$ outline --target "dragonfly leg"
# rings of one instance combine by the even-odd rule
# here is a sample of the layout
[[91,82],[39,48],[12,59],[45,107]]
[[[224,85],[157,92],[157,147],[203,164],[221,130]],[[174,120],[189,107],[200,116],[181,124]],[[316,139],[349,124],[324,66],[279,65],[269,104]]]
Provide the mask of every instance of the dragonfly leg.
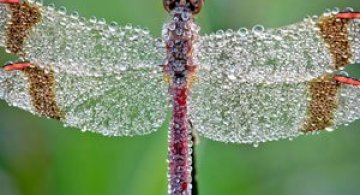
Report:
[[11,4],[20,4],[21,2],[21,0],[0,0],[0,3]]
[[360,19],[360,12],[341,12],[337,14],[336,17],[342,19]]
[[192,121],[189,119],[188,118],[188,123],[191,130],[193,144],[196,145],[198,145],[200,142],[199,136],[195,129],[194,128]]
[[25,69],[31,66],[32,65],[28,62],[22,62],[20,63],[7,64],[2,68],[6,71],[24,70]]
[[335,76],[335,80],[340,83],[348,85],[359,86],[360,86],[360,80],[357,79],[344,76]]

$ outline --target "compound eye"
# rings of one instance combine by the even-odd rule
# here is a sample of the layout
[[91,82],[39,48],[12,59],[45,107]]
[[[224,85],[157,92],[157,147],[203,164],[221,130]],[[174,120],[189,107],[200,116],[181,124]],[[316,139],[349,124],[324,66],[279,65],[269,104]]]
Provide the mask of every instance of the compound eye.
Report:
[[198,14],[200,12],[203,5],[205,1],[206,0],[163,0],[163,5],[165,9],[167,12],[171,12],[175,7],[181,5],[181,3],[184,7],[186,3],[190,8],[192,10],[193,14]]
[[193,14],[198,14],[201,10],[201,9],[204,4],[205,0],[189,0],[191,7],[192,11],[193,9]]
[[163,0],[163,5],[166,11],[169,12],[175,8],[177,0]]

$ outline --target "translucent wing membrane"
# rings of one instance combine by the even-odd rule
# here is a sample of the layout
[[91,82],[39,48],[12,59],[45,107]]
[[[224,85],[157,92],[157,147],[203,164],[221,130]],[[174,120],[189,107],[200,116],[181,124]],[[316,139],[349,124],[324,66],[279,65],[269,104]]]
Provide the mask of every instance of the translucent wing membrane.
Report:
[[352,63],[355,63],[360,64],[360,19],[350,21],[348,26],[349,40],[352,53]]
[[[5,100],[11,105],[16,106],[39,115],[58,119],[70,126],[107,135],[140,135],[149,133],[157,129],[166,117],[168,101],[167,96],[167,89],[162,80],[162,73],[160,65],[164,58],[164,52],[159,52],[155,45],[157,41],[150,36],[147,30],[130,26],[107,25],[104,21],[87,20],[75,14],[68,16],[62,10],[57,11],[52,7],[41,7],[30,4],[14,5],[0,5],[0,45],[29,61],[32,65],[24,70],[8,72],[0,70],[0,98]],[[28,29],[27,17],[36,12],[40,13],[41,19]],[[9,30],[17,34],[9,34]]]
[[[332,57],[330,47],[324,40],[322,36],[318,25],[319,19],[315,18],[308,18],[303,21],[298,23],[277,29],[263,30],[262,26],[255,26],[252,31],[241,29],[235,32],[231,30],[225,31],[219,31],[215,34],[203,36],[195,54],[201,69],[208,70],[208,73],[215,77],[222,75],[242,81],[257,83],[290,82],[300,82],[312,79],[322,75],[332,70],[336,63]],[[359,46],[360,46],[359,36],[360,24],[353,21],[348,26],[349,36],[349,40],[353,56],[348,56],[352,61],[360,62]]]
[[[58,11],[51,7],[44,6],[40,8],[41,21],[34,26],[29,34],[24,41],[22,51],[24,54],[25,59],[44,68],[50,68],[57,72],[63,72],[85,76],[100,76],[105,75],[118,74],[129,69],[133,70],[160,65],[165,57],[164,52],[159,51],[156,46],[157,42],[149,33],[149,31],[138,27],[134,27],[130,25],[123,26],[119,26],[114,23],[107,24],[102,20],[98,20],[94,19],[88,20],[75,14],[71,15],[67,15],[61,10]],[[10,10],[5,6],[9,5],[0,4],[0,10],[1,18],[0,22],[1,45],[5,47],[6,32],[5,23],[10,20]]]
[[360,118],[360,87],[350,86],[345,85],[341,88],[338,100],[338,105],[337,112],[336,112],[334,120],[335,124],[348,124]]
[[323,129],[332,130],[334,126],[349,123],[360,118],[360,88],[356,86],[348,86],[336,83],[333,78],[335,70],[339,70],[352,63],[360,63],[360,25],[358,21],[336,19],[334,14],[327,13],[320,17],[308,18],[301,22],[277,29],[264,30],[262,26],[255,26],[251,32],[244,29],[235,32],[231,30],[219,32],[201,37],[201,41],[194,52],[200,65],[198,79],[192,90],[191,115],[195,129],[206,137],[219,141],[238,143],[255,143],[295,137],[305,132],[312,132]]
[[294,84],[274,84],[270,85],[232,82],[231,81],[224,83],[208,77],[200,80],[201,84],[195,85],[192,93],[191,114],[195,129],[204,136],[218,141],[240,143],[253,143],[278,139],[288,137],[294,137],[300,134],[299,130],[306,116],[306,84],[302,83]]
[[57,79],[58,102],[64,113],[66,113],[65,122],[72,126],[78,127],[84,130],[88,130],[99,131],[104,134],[123,135],[139,135],[146,134],[160,127],[165,119],[169,100],[167,99],[166,88],[162,80],[161,74],[152,72],[146,69],[139,71],[129,71],[120,77],[79,77],[71,78],[68,74]]
[[[117,136],[128,135],[140,135],[149,133],[159,128],[166,117],[168,101],[166,94],[166,89],[163,83],[161,75],[148,69],[140,71],[127,71],[126,74],[115,77],[74,76],[73,74],[61,73],[55,73],[55,81],[52,87],[55,94],[55,101],[61,114],[60,119],[66,124],[70,126],[107,135],[113,135]],[[29,75],[19,71],[11,72],[5,72],[0,70],[0,98],[6,100],[9,104],[31,112],[35,114],[44,113],[41,109],[52,109],[47,105],[43,103],[43,108],[36,107],[36,102],[38,97],[33,97],[32,91],[38,90],[34,84],[29,85]],[[44,83],[42,87],[51,87]],[[54,74],[50,72],[45,74]]]
[[[222,79],[218,77],[215,78],[207,76],[210,73],[202,72],[199,77],[199,83],[193,88],[191,107],[191,117],[193,121],[194,127],[201,135],[218,141],[238,143],[255,143],[295,137],[303,133],[306,127],[306,122],[311,116],[309,116],[312,92],[309,88],[309,82],[268,84],[262,83],[249,83],[234,81],[228,78]],[[335,114],[332,125],[326,128],[330,130],[333,125],[346,124],[360,118],[360,87],[344,86],[340,86],[340,92],[335,96],[337,105],[334,112]],[[320,118],[323,116],[312,116]],[[325,99],[330,98],[325,96]]]

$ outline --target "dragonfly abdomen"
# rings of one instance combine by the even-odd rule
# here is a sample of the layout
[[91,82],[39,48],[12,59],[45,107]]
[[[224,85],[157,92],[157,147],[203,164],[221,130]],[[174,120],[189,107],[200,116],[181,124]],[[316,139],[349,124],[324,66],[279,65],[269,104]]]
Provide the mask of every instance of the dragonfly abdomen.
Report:
[[168,177],[169,181],[169,194],[191,194],[191,172],[192,168],[191,151],[191,136],[189,128],[187,121],[187,102],[188,90],[186,85],[176,85],[176,84],[171,87],[171,93],[173,97],[173,107],[172,122],[170,127],[171,129],[169,133],[169,157],[168,155],[169,163],[169,173]]
[[189,3],[179,2],[175,4],[175,8],[171,10],[171,19],[168,23],[164,25],[163,33],[163,37],[166,43],[167,57],[164,66],[164,74],[169,82],[170,94],[172,97],[172,102],[173,108],[171,128],[169,136],[169,194],[191,194],[191,173],[192,167],[191,150],[191,132],[188,124],[187,107],[187,99],[192,78],[195,76],[196,66],[193,61],[193,46],[197,39],[199,30],[193,19],[193,11]]

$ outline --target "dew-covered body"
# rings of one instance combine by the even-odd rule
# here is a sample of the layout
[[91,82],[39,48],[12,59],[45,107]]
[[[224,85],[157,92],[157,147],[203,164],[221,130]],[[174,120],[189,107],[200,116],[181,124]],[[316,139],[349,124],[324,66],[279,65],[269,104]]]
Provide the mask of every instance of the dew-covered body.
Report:
[[171,18],[162,28],[162,42],[152,37],[147,30],[129,25],[120,26],[115,23],[107,24],[104,20],[93,18],[89,20],[81,17],[76,12],[67,16],[65,8],[56,9],[52,6],[44,6],[39,3],[13,0],[2,0],[0,6],[0,46],[20,57],[19,62],[10,64],[0,71],[0,97],[10,104],[38,115],[59,120],[69,126],[109,136],[122,136],[145,135],[158,129],[163,122],[170,102],[172,107],[172,118],[170,123],[168,156],[169,166],[169,194],[192,194],[192,130],[205,137],[224,142],[254,144],[287,138],[291,138],[325,129],[331,132],[337,125],[350,123],[360,118],[360,80],[337,75],[339,71],[353,63],[360,63],[360,22],[352,19],[360,17],[358,13],[327,12],[320,17],[307,18],[301,22],[280,28],[264,30],[262,26],[257,26],[251,31],[242,28],[238,31],[229,30],[203,36],[199,36],[199,28],[194,21],[194,16],[199,13],[204,2],[200,0],[164,0],[164,6]]
[[171,20],[163,26],[163,38],[166,45],[166,58],[163,69],[165,79],[169,84],[169,92],[172,98],[172,117],[169,134],[169,171],[168,175],[169,179],[169,194],[191,194],[191,184],[192,158],[191,160],[192,144],[191,131],[188,120],[188,97],[190,93],[191,84],[195,76],[197,65],[195,65],[193,56],[194,46],[198,40],[198,34],[199,28],[194,22],[192,11],[189,4],[184,1],[181,3],[177,4],[175,8],[171,10]]

